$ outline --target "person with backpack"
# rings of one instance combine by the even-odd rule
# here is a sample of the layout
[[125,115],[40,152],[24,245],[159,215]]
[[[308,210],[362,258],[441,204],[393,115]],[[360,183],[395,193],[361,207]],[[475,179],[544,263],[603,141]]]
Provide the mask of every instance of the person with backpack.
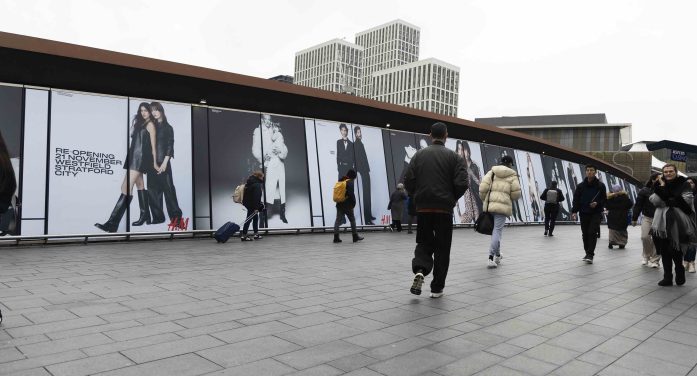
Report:
[[501,236],[507,218],[511,217],[513,213],[513,203],[521,197],[521,188],[516,171],[513,168],[513,158],[508,155],[504,155],[500,161],[500,165],[494,166],[484,177],[481,182],[479,189],[479,195],[483,202],[484,210],[493,214],[494,224],[489,250],[488,263],[487,268],[497,268],[501,262],[502,258],[500,251]]
[[357,175],[356,171],[353,169],[349,169],[345,176],[344,176],[335,184],[333,192],[333,199],[336,203],[336,218],[334,226],[334,243],[341,243],[342,241],[339,236],[339,227],[347,216],[351,226],[353,239],[354,243],[365,239],[357,234],[354,212],[354,208],[356,204],[356,199],[354,191],[354,181]]
[[[246,208],[248,215],[253,215],[255,211],[260,212],[264,209],[264,205],[262,201],[262,189],[264,182],[264,173],[261,171],[255,171],[247,180],[242,198],[242,205]],[[257,213],[251,220],[245,221],[241,235],[241,241],[247,241],[259,240],[263,238],[258,232],[258,223],[259,217]],[[250,223],[251,221],[254,233],[253,237],[247,235]]]
[[544,209],[545,223],[545,227],[544,236],[553,236],[553,232],[556,220],[559,213],[559,203],[564,201],[565,197],[559,188],[557,188],[557,181],[552,181],[550,187],[544,190],[540,197],[545,203]]
[[420,296],[424,278],[433,270],[433,279],[431,283],[431,298],[442,298],[449,265],[453,226],[453,210],[459,198],[463,196],[468,187],[468,176],[464,159],[453,151],[445,147],[447,136],[447,126],[442,122],[432,124],[430,133],[432,144],[416,152],[412,158],[405,174],[404,185],[414,200],[417,216],[417,226],[416,245],[412,262],[412,271],[414,275],[410,292]]

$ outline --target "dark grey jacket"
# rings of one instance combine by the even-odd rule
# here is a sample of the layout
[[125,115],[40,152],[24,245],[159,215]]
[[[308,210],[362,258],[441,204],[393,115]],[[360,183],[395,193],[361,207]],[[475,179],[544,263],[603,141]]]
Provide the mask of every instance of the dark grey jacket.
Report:
[[464,159],[453,151],[448,149],[439,141],[435,141],[432,145],[418,151],[412,158],[405,174],[404,184],[407,190],[414,199],[417,212],[427,212],[431,211],[451,213],[458,199],[463,196],[468,187],[468,177]]

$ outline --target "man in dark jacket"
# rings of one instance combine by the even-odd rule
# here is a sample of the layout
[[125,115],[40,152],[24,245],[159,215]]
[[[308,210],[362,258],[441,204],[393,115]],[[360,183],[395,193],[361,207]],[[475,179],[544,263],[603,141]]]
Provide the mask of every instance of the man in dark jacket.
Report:
[[415,255],[412,261],[412,270],[415,275],[410,292],[420,296],[424,277],[433,270],[433,280],[431,284],[431,298],[438,298],[442,296],[448,269],[452,236],[453,217],[453,209],[458,199],[463,196],[468,187],[468,177],[464,159],[444,146],[447,135],[447,125],[437,122],[431,126],[432,145],[418,151],[411,160],[405,175],[405,187],[414,199],[417,213],[417,231]]
[[363,204],[363,212],[366,225],[373,225],[373,222],[376,218],[372,216],[371,184],[370,175],[370,166],[365,147],[362,141],[362,132],[360,126],[355,126],[354,129],[355,141],[354,145],[355,157],[355,165],[357,173],[361,175]]
[[356,204],[356,199],[354,191],[354,181],[357,175],[355,170],[351,169],[339,181],[347,180],[346,187],[346,197],[345,201],[336,203],[336,210],[337,214],[334,226],[334,243],[338,243],[342,242],[339,236],[339,228],[342,223],[345,223],[344,217],[348,217],[351,226],[353,239],[354,243],[365,239],[357,234],[354,212],[354,208]]
[[577,221],[577,213],[580,213],[580,218],[585,255],[582,260],[589,264],[593,264],[594,253],[600,230],[601,217],[603,209],[605,205],[607,192],[604,184],[596,178],[597,169],[594,165],[588,164],[585,169],[586,177],[577,187],[574,193],[572,212],[572,220]]
[[553,236],[553,232],[556,220],[559,213],[559,203],[564,201],[565,198],[562,192],[557,186],[557,181],[552,181],[550,187],[545,189],[540,197],[545,203],[544,209],[545,223],[545,227],[544,236]]

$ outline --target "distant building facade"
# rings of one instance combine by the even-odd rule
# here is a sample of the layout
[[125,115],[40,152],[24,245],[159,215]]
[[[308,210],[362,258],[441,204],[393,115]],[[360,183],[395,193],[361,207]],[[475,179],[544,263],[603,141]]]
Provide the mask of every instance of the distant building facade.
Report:
[[372,89],[371,75],[375,72],[380,71],[415,62],[419,59],[420,28],[401,20],[395,20],[385,24],[374,27],[356,34],[355,38],[356,44],[364,47],[364,79],[362,83],[362,92],[365,97],[374,98],[375,94]]
[[370,86],[372,91],[371,98],[381,101],[455,117],[457,116],[459,79],[459,68],[439,60],[430,58],[379,71],[373,72],[370,78],[372,82]]
[[475,118],[475,122],[512,130],[541,138],[558,143],[564,146],[581,151],[620,151],[623,145],[631,143],[631,123],[608,123],[605,114],[572,114],[568,115],[558,115],[526,116]]
[[340,39],[334,39],[298,52],[295,56],[295,65],[294,84],[336,92],[361,96],[361,82],[363,75],[363,47]]
[[[420,39],[420,31],[419,27],[398,19],[355,34],[356,44],[337,39],[297,52],[295,58],[295,84],[337,92],[346,93],[450,116],[458,116],[459,67],[434,58],[419,61]],[[359,61],[353,59],[359,56]]]

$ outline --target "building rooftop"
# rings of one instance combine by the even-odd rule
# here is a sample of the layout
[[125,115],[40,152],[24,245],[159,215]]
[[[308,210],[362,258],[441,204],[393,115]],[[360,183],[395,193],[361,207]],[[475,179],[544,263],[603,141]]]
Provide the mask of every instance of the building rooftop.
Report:
[[392,21],[373,27],[372,27],[366,30],[356,33],[356,37],[380,29],[384,28],[393,24],[401,24],[405,25],[409,27],[420,31],[419,27],[410,23],[400,19],[397,19]]
[[553,115],[525,116],[506,116],[498,117],[476,118],[475,121],[490,125],[499,126],[515,126],[546,125],[564,125],[603,124],[607,124],[607,120],[606,115],[602,113],[596,114],[575,114]]

